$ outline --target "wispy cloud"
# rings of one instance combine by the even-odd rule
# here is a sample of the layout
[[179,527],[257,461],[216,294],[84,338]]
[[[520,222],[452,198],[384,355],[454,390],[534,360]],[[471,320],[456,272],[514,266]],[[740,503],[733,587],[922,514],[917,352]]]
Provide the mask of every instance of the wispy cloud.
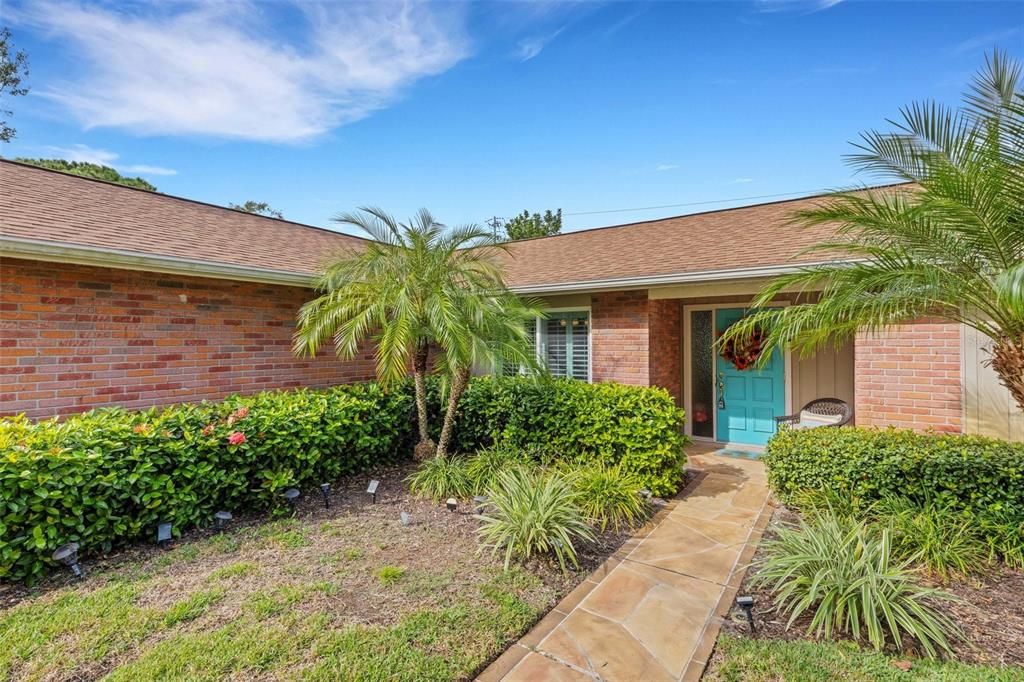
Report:
[[552,42],[564,30],[564,26],[551,33],[543,36],[535,36],[522,39],[518,42],[515,54],[518,59],[523,62],[530,60],[538,56],[548,44]]
[[843,0],[755,0],[755,8],[761,13],[793,12],[812,13],[829,9],[843,2]]
[[105,149],[95,148],[82,144],[76,144],[69,148],[52,146],[45,147],[48,153],[58,158],[76,162],[92,163],[112,167],[123,172],[147,175],[169,176],[178,174],[176,170],[160,166],[141,164],[118,164],[119,154]]
[[1013,28],[999,30],[980,35],[974,36],[963,41],[954,46],[952,50],[952,54],[962,54],[984,48],[989,49],[1019,34],[1024,30],[1024,26],[1011,27]]
[[665,163],[664,164],[660,164],[656,166],[655,170],[659,172],[674,170],[679,168],[679,164]]
[[741,177],[733,179],[729,184],[747,184],[753,182],[753,178],[745,177]]
[[[348,3],[306,2],[287,7],[243,2],[175,3],[123,6],[114,3],[88,6],[63,0],[39,0],[4,8],[7,20],[37,28],[44,36],[62,44],[83,67],[81,74],[34,91],[67,108],[86,127],[115,127],[143,134],[193,134],[274,142],[302,141],[363,117],[393,102],[403,88],[420,78],[445,72],[469,52],[464,36],[465,10],[461,5],[430,6],[411,2]],[[305,19],[303,32],[286,40],[273,31],[277,11],[297,12]]]

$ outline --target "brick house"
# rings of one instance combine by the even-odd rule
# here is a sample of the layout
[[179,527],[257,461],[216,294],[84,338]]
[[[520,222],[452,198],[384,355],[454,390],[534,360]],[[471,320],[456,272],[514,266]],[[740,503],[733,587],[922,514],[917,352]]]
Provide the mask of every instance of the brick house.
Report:
[[[22,413],[36,419],[105,405],[144,406],[222,397],[231,393],[301,385],[322,386],[373,378],[372,351],[348,363],[328,352],[315,359],[296,359],[289,350],[296,311],[310,295],[309,282],[327,257],[339,251],[362,248],[363,240],[335,232],[0,160],[0,414]],[[783,353],[765,370],[739,372],[716,356],[710,345],[769,278],[815,260],[801,251],[829,236],[826,229],[799,230],[786,224],[792,212],[813,202],[813,197],[584,231],[514,243],[506,263],[507,281],[516,291],[543,299],[551,312],[534,326],[538,351],[554,373],[587,380],[664,386],[687,411],[687,429],[694,437],[746,444],[762,444],[774,428],[771,416],[791,412],[816,397],[838,397],[854,405],[857,423],[1024,438],[1024,419],[983,363],[983,341],[957,325],[926,320],[857,339],[840,349],[826,349],[807,359]],[[795,296],[784,296],[778,305],[793,303]]]

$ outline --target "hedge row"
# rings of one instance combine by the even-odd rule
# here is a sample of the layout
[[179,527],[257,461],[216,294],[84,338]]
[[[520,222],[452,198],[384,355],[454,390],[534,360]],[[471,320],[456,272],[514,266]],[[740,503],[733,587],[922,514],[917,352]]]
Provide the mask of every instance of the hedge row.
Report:
[[868,502],[887,496],[905,497],[918,502],[933,500],[949,504],[952,508],[973,513],[1004,512],[1024,518],[1024,443],[1014,443],[976,436],[922,434],[903,430],[882,430],[844,427],[806,430],[783,429],[769,441],[764,459],[770,485],[782,501],[791,503],[800,492],[808,490],[828,490],[856,496]]
[[482,378],[473,380],[460,402],[454,440],[457,451],[471,452],[500,441],[513,446],[543,452],[555,459],[580,457],[588,461],[612,465],[621,464],[624,470],[637,476],[643,486],[659,496],[670,496],[677,491],[682,479],[684,456],[683,413],[664,389],[608,383],[590,384],[568,379],[536,381],[524,377]]
[[233,397],[221,403],[186,404],[138,412],[104,408],[59,422],[50,420],[34,424],[22,418],[0,420],[0,579],[33,579],[53,563],[49,558],[55,547],[74,539],[86,555],[154,536],[157,523],[170,520],[177,531],[206,524],[216,510],[262,510],[280,502],[278,493],[289,486],[310,487],[374,465],[399,460],[408,450],[412,399],[404,392],[385,393],[374,385],[355,385],[323,391],[300,390]]
[[[416,432],[411,384],[387,393],[372,383],[321,390],[278,391],[228,399],[220,403],[185,404],[136,412],[105,408],[59,421],[30,422],[24,418],[0,419],[0,580],[34,579],[54,564],[49,557],[58,545],[74,540],[85,556],[153,537],[157,523],[170,520],[178,531],[207,524],[217,509],[259,511],[280,503],[280,492],[287,487],[311,488],[325,481],[407,458]],[[664,390],[606,384],[591,385],[567,380],[541,383],[519,378],[473,379],[461,407],[455,447],[468,452],[501,439],[522,447],[541,447],[554,458],[584,457],[612,464],[621,462],[626,470],[636,473],[653,493],[665,496],[677,490],[682,471],[681,413]],[[434,426],[439,428],[441,397],[434,382],[430,402]]]

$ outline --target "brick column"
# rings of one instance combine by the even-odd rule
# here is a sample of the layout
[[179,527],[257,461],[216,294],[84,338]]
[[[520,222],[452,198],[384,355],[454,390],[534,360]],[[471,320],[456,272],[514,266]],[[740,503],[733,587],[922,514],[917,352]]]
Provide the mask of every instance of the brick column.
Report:
[[927,320],[912,324],[895,326],[876,334],[862,333],[855,339],[855,420],[859,426],[891,426],[921,430],[931,429],[947,432],[963,432],[960,328],[955,323]]
[[677,299],[649,300],[649,379],[651,384],[663,387],[672,395],[678,405],[682,406],[682,389],[681,385],[682,365],[682,335],[681,316],[682,312],[681,301]]

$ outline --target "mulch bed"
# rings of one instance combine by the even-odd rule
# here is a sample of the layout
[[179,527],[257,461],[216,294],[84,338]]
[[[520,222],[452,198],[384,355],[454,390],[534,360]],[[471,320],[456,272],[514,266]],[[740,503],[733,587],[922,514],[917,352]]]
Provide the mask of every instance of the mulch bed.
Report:
[[[964,631],[967,640],[955,643],[954,648],[957,659],[967,663],[1024,666],[1024,573],[1000,565],[984,575],[955,580],[941,587],[961,599],[961,603],[942,603],[938,604]],[[769,640],[814,640],[807,632],[811,617],[805,614],[790,627],[786,628],[787,618],[772,610],[773,594],[767,587],[753,587],[752,580],[757,571],[756,565],[764,551],[759,548],[738,594],[754,596],[756,633],[751,634],[744,614],[735,607],[723,624],[721,631],[735,636]],[[799,518],[795,512],[780,506],[775,511],[763,539],[771,539],[778,525],[793,523]]]
[[[331,508],[325,508],[319,490],[305,491],[298,504],[295,519],[303,525],[335,524],[344,531],[343,538],[330,546],[319,543],[289,551],[289,565],[316,562],[320,556],[346,548],[367,547],[393,565],[431,567],[458,565],[460,574],[467,564],[479,563],[481,569],[493,568],[498,561],[486,554],[478,558],[476,532],[479,524],[470,505],[463,501],[453,514],[443,504],[410,496],[403,480],[416,468],[412,464],[390,467],[379,467],[362,474],[345,478],[332,486]],[[577,546],[579,566],[564,574],[555,562],[544,559],[533,560],[522,567],[541,578],[547,587],[564,596],[581,582],[632,535],[631,530],[609,531],[596,536],[595,541]],[[88,577],[101,574],[111,577],[125,570],[137,570],[159,560],[167,553],[155,545],[139,545],[99,557],[86,557],[82,563]],[[0,583],[0,610],[12,607],[27,597],[34,598],[74,582],[67,573],[58,572],[30,589],[21,584]],[[247,515],[236,510],[227,534],[256,529],[274,520],[265,514]],[[214,536],[212,529],[190,530],[174,542],[172,548],[179,548]],[[380,480],[376,504],[366,490],[370,479]],[[212,568],[201,561],[191,561],[189,572],[206,573]],[[230,554],[230,562],[261,559],[243,552]],[[368,610],[367,621],[378,620],[379,604]],[[405,512],[411,516],[410,527],[401,526],[400,512]],[[211,556],[209,560],[221,564],[223,557]],[[261,564],[264,573],[274,567]]]

